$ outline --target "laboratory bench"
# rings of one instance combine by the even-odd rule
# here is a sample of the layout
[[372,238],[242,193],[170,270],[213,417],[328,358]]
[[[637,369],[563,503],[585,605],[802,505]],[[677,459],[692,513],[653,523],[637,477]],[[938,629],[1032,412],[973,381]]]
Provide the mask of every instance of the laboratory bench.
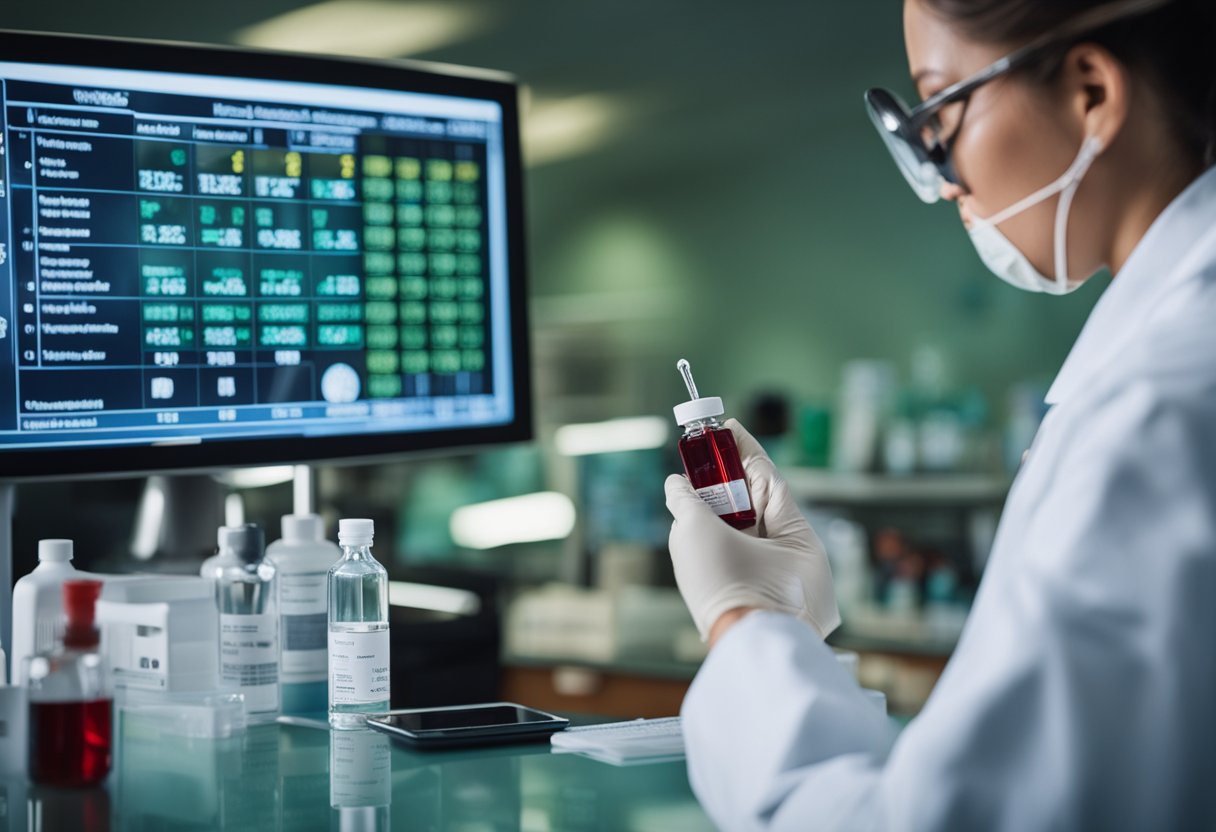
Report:
[[[107,830],[252,830],[256,832],[329,829],[356,830],[454,830],[458,829],[614,832],[714,829],[690,791],[684,761],[617,767],[575,755],[550,753],[548,742],[465,750],[418,753],[372,730],[336,731],[273,724],[253,727],[223,740],[164,735],[140,720],[120,719],[116,724],[115,766],[103,788],[56,791],[9,780],[0,787],[0,814],[9,829],[42,832]],[[575,725],[602,722],[603,718],[571,717]]]

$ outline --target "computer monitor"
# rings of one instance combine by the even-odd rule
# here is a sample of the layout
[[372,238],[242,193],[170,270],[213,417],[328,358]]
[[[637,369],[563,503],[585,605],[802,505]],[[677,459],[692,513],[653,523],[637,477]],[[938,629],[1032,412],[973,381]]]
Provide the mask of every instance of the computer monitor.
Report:
[[504,75],[398,61],[374,61],[154,42],[1,32],[0,48],[0,480],[361,458],[530,438],[531,424],[517,87]]

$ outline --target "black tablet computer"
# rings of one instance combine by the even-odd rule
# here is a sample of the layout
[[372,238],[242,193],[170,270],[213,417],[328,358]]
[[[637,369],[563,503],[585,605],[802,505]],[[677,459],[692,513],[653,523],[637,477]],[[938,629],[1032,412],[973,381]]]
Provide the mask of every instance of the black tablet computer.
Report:
[[482,704],[433,708],[397,710],[367,716],[367,725],[419,749],[436,749],[540,741],[569,726],[569,720],[538,710],[512,703],[498,702]]

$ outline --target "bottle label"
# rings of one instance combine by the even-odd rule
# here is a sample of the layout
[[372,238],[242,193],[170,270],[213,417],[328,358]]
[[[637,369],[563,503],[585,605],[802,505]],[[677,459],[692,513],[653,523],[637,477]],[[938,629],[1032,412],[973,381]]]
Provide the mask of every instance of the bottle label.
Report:
[[328,639],[330,704],[335,705],[356,705],[382,702],[390,698],[390,648],[389,633],[387,629],[361,633],[329,630]]
[[247,707],[252,711],[273,710],[278,707],[278,651],[275,616],[267,614],[220,614],[220,677],[225,686],[239,688],[246,696]]
[[747,511],[752,508],[746,482],[743,478],[701,488],[696,490],[697,495],[719,516],[732,514]]
[[327,571],[279,576],[280,606],[282,629],[281,680],[285,684],[319,682],[326,679]]

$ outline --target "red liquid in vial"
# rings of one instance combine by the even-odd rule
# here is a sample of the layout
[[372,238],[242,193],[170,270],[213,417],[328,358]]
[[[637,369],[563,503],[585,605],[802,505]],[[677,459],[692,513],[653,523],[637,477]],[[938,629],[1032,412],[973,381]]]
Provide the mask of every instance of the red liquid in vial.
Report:
[[29,752],[30,777],[34,782],[45,785],[78,787],[98,784],[107,776],[111,766],[111,699],[83,702],[64,702],[30,703]]
[[[679,441],[678,446],[687,476],[694,490],[740,481],[746,486],[747,479],[733,434],[729,429],[711,429],[695,435],[685,435]],[[751,528],[756,522],[756,514],[748,492],[746,509],[719,514],[722,520],[737,529]],[[731,499],[728,491],[726,499]]]

